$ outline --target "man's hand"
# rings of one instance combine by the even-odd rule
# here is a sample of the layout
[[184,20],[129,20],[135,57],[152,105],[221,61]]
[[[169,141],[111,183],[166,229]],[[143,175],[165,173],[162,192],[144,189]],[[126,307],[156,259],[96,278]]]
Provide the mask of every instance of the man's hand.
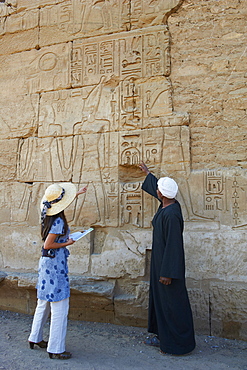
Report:
[[172,282],[172,278],[160,277],[159,282],[165,285],[170,285]]
[[142,171],[146,173],[147,176],[150,172],[144,162],[141,162],[139,166],[139,167]]

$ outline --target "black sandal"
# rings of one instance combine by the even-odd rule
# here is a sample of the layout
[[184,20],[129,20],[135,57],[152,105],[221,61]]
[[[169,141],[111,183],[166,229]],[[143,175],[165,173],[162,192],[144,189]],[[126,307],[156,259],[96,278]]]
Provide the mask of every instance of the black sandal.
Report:
[[153,337],[149,337],[145,339],[147,340],[144,341],[144,344],[151,346],[160,347],[160,342],[157,336]]
[[47,341],[43,341],[43,340],[37,343],[33,342],[31,342],[29,340],[29,345],[31,349],[34,349],[34,345],[36,345],[40,347],[41,348],[47,348],[48,344],[48,343]]
[[48,352],[50,359],[55,359],[66,360],[70,358],[71,358],[72,354],[70,352],[66,352],[66,351],[64,352],[59,354],[55,354],[51,353]]

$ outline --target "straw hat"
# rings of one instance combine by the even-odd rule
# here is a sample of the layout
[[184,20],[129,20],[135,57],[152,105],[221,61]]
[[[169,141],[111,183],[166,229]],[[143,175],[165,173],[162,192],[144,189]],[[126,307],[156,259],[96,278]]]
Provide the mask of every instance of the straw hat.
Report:
[[46,215],[51,216],[57,214],[62,211],[69,206],[74,199],[76,195],[77,190],[75,185],[71,183],[56,183],[51,185],[46,189],[45,194],[42,199],[40,205],[41,213],[44,214],[44,218]]

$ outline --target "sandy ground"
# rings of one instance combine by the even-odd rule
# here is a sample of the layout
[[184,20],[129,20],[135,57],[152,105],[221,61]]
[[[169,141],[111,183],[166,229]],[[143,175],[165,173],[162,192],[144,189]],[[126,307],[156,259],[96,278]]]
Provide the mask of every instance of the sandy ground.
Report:
[[[180,357],[160,355],[158,348],[146,346],[142,342],[148,334],[145,328],[128,327],[109,324],[75,321],[70,320],[68,324],[67,341],[67,350],[72,352],[73,357],[68,360],[59,360],[49,359],[45,349],[36,348],[32,350],[29,348],[27,340],[32,322],[32,316],[5,311],[0,311],[0,370],[13,370],[55,369],[80,370],[102,370],[121,369],[126,370],[143,369],[192,370],[224,370],[228,369],[235,370],[247,370],[247,342],[231,340],[201,335],[196,336],[197,346],[192,354]],[[48,338],[49,323],[46,323],[44,340]]]

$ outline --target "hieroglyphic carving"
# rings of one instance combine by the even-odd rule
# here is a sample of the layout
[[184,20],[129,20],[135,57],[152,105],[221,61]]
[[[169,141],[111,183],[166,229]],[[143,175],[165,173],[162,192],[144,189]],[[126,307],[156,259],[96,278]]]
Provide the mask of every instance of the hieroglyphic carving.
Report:
[[[149,167],[151,163],[150,152],[157,150],[157,145],[152,140],[152,134],[154,134],[153,130],[147,130],[150,132],[144,131],[137,131],[130,133],[126,132],[121,134],[120,137],[119,157],[121,169],[120,176],[120,181],[123,181],[120,191],[121,191],[121,195],[120,202],[121,206],[120,223],[121,225],[126,224],[132,224],[136,226],[142,227],[144,226],[143,221],[145,218],[143,214],[143,193],[141,190],[141,186],[140,181],[135,180],[138,165],[141,161],[146,159],[145,154],[147,154],[148,158],[147,164]],[[156,132],[155,137],[160,136]],[[146,140],[147,138],[150,138],[147,143]],[[160,142],[158,145],[161,150]]]
[[135,132],[134,134],[130,134],[122,135],[121,137],[121,141],[120,146],[121,144],[120,155],[120,165],[126,166],[136,165],[141,162],[140,161],[142,156],[142,138],[140,132]]
[[73,137],[56,138],[51,137],[39,139],[40,138],[32,138],[24,139],[20,144],[18,152],[19,156],[18,167],[18,180],[21,181],[30,182],[34,181],[39,182],[50,181],[48,182],[57,181],[68,181],[72,178],[74,158],[73,143]]
[[[53,38],[62,42],[75,38],[103,34],[116,33],[122,31],[128,31],[133,29],[164,24],[164,16],[179,4],[180,0],[162,0],[152,1],[140,0],[132,2],[128,0],[103,0],[99,1],[91,0],[72,0],[63,2],[54,6],[45,6],[42,4],[40,20],[41,30],[41,44],[45,44],[48,40],[50,34],[50,43]],[[53,27],[53,32],[50,31]]]
[[205,184],[204,205],[204,209],[208,211],[221,211],[225,209],[225,192],[224,185],[225,181],[221,172],[211,171],[209,171],[205,173]]
[[239,221],[239,187],[236,177],[235,177],[233,181],[233,186],[232,184],[233,192],[233,196],[232,194],[233,202],[233,218],[235,225],[237,225]]
[[[71,71],[72,69],[72,85],[77,86],[87,85],[89,82],[97,84],[105,76],[109,80],[120,80],[114,86],[110,86],[112,94],[110,111],[113,119],[112,127],[120,129],[138,129],[143,127],[143,116],[145,120],[145,126],[149,126],[152,118],[172,113],[171,86],[170,81],[165,77],[160,77],[166,73],[170,63],[167,53],[169,38],[165,27],[157,27],[150,31],[146,31],[141,34],[136,31],[123,34],[118,38],[114,35],[108,37],[107,42],[102,36],[84,40],[79,40],[73,43]],[[147,45],[147,49],[144,53],[144,45]],[[160,121],[154,125],[161,125]],[[146,81],[147,77],[153,78]]]
[[168,51],[169,43],[169,35],[165,26],[160,26],[152,28],[152,31],[148,30],[126,32],[119,35],[110,35],[106,38],[101,36],[88,39],[76,40],[73,45],[72,72],[75,78],[72,82],[74,87],[83,85],[97,83],[103,75],[119,75],[121,79],[159,76],[166,75],[170,65],[170,59]]
[[101,33],[118,31],[123,28],[122,22],[127,18],[125,2],[123,4],[121,0],[94,1],[96,0],[72,0],[53,6],[48,6],[41,9],[41,37],[43,32],[45,32],[45,28],[55,27],[59,30],[61,34],[67,35],[67,39],[80,35],[85,36],[85,34],[91,34],[91,35],[100,31]]
[[[18,177],[20,181],[66,181],[72,180],[81,185],[88,185],[88,192],[78,201],[74,218],[75,223],[103,225],[129,222],[139,226],[143,224],[142,198],[136,195],[140,185],[132,187],[133,182],[131,177],[136,169],[137,164],[143,159],[154,169],[158,170],[164,150],[170,150],[164,147],[173,140],[164,142],[164,122],[160,118],[166,116],[173,117],[171,93],[171,83],[167,77],[170,73],[169,34],[166,26],[158,26],[147,29],[125,32],[118,35],[108,35],[107,39],[101,36],[74,41],[72,50],[71,75],[74,90],[62,89],[70,86],[68,65],[70,46],[64,44],[45,48],[29,53],[29,68],[26,80],[28,93],[41,92],[38,133],[40,139],[32,138],[23,141],[20,146],[19,156]],[[54,7],[49,5],[41,9],[41,27],[58,23],[60,29],[70,33],[79,33],[80,16],[94,13],[96,3],[92,2],[92,9],[88,9],[88,2],[77,0],[71,3],[65,2]],[[114,9],[109,9],[109,4],[104,1],[99,6],[99,13],[103,18],[103,25],[96,25],[105,28],[112,26],[115,12],[119,5],[119,0],[114,0],[110,3]],[[180,149],[184,149],[187,137],[181,139],[181,129],[174,126],[173,130]],[[117,184],[120,178],[121,184],[121,206],[124,210],[124,218],[118,210],[119,192]],[[134,212],[130,212],[128,201],[135,198]],[[170,164],[177,160],[177,155],[170,155]],[[139,9],[136,3],[132,10],[132,14]],[[154,125],[157,129],[140,130]],[[114,131],[120,131],[118,136],[114,137]],[[115,218],[111,222],[112,210]],[[119,156],[113,155],[120,150]],[[78,12],[75,16],[76,3]],[[141,9],[144,2],[140,2]],[[131,134],[125,130],[135,133]],[[118,173],[119,164],[121,168]]]
[[83,97],[83,89],[74,89],[72,90],[61,90],[53,92],[48,92],[41,95],[40,105],[39,120],[39,127],[38,134],[40,137],[53,136],[64,136],[73,135],[74,131],[74,127],[77,123],[82,121]]
[[246,203],[247,195],[247,185],[246,178],[235,172],[228,182],[228,193],[230,206],[232,217],[233,224],[233,228],[241,228],[246,229],[247,225],[246,219],[247,215],[247,208]]
[[127,183],[123,185],[121,193],[121,208],[122,212],[121,213],[120,220],[121,224],[127,224],[134,225],[139,227],[143,227],[142,220],[142,199],[141,182],[135,183]]

